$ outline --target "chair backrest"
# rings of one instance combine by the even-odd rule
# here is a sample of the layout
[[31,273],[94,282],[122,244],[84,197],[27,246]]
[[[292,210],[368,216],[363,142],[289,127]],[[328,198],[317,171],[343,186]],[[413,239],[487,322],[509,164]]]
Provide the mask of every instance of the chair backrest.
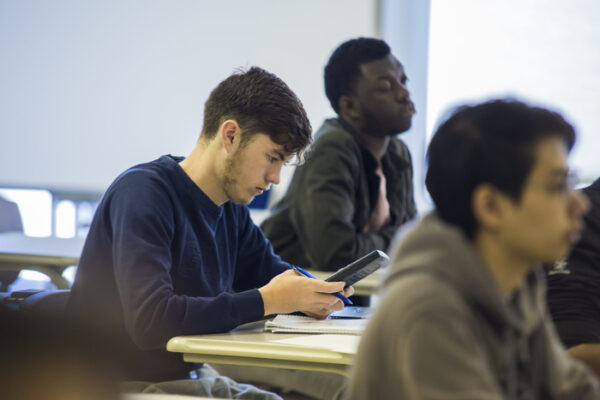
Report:
[[[21,215],[17,204],[0,197],[0,233],[11,232],[23,232],[23,227]],[[8,286],[16,280],[20,271],[16,270],[0,270],[0,291],[4,292],[8,290]]]
[[34,290],[16,291],[3,298],[3,302],[6,307],[32,314],[42,314],[51,317],[63,317],[66,306],[70,293],[70,289],[58,289],[56,290],[46,290],[42,291]]
[[17,204],[2,197],[0,197],[0,233],[9,232],[23,232],[23,228],[22,219],[20,214],[19,209]]
[[61,316],[65,313],[66,306],[70,293],[70,289],[58,289],[54,290],[42,291],[27,297],[20,304],[19,309],[25,312],[38,313],[42,313],[46,315],[52,315]]

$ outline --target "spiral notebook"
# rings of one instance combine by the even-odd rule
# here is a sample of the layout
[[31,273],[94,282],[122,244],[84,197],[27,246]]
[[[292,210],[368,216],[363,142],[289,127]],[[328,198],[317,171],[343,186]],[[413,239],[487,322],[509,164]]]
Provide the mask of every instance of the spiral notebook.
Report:
[[278,314],[274,319],[270,320],[265,323],[265,330],[277,333],[319,333],[342,334],[350,334],[361,335],[368,321],[367,319],[334,319],[328,318],[323,320],[319,320],[305,316],[282,314]]

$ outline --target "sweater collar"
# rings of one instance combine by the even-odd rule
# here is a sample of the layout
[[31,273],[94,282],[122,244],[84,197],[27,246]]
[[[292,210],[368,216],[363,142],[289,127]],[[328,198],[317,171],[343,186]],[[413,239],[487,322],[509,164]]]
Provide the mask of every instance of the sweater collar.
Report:
[[177,183],[177,187],[182,187],[188,200],[194,204],[194,206],[203,210],[203,214],[209,218],[209,223],[214,227],[222,216],[224,208],[224,204],[219,206],[214,203],[191,179],[181,167],[179,164],[185,157],[175,156],[169,154],[161,157],[159,160],[167,169],[170,175]]

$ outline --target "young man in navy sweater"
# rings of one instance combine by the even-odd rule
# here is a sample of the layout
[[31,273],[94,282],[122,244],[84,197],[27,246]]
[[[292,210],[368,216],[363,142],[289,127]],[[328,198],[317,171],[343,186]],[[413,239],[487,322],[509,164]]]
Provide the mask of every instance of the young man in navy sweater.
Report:
[[[165,345],[170,338],[180,335],[226,332],[241,324],[262,319],[266,315],[299,311],[320,318],[344,307],[342,302],[330,293],[343,292],[343,282],[328,283],[299,276],[273,252],[271,245],[251,219],[246,206],[254,197],[278,182],[282,166],[294,157],[301,161],[304,149],[311,141],[311,127],[301,102],[285,83],[269,72],[253,67],[247,71],[232,75],[214,89],[205,105],[203,129],[196,146],[188,157],[163,156],[151,162],[137,165],[122,173],[106,191],[94,217],[81,257],[68,308],[72,315],[108,332],[121,349],[124,380],[155,382],[187,378],[194,365],[182,361],[181,354],[166,352]],[[354,291],[350,287],[344,294],[349,296]]]

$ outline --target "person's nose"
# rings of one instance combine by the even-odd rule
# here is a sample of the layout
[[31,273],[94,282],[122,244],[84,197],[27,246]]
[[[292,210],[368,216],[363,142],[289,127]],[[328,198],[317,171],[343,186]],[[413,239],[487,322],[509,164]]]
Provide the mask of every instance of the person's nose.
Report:
[[590,202],[588,198],[584,192],[580,190],[573,190],[571,197],[571,212],[573,216],[578,217],[582,216],[588,213],[590,209]]
[[396,90],[396,96],[398,100],[398,101],[402,101],[406,99],[410,99],[410,92],[406,86],[407,85],[400,82],[398,82]]
[[267,174],[266,179],[268,183],[275,184],[275,185],[280,183],[280,178],[281,170],[282,166],[278,164],[271,167],[267,172]]

